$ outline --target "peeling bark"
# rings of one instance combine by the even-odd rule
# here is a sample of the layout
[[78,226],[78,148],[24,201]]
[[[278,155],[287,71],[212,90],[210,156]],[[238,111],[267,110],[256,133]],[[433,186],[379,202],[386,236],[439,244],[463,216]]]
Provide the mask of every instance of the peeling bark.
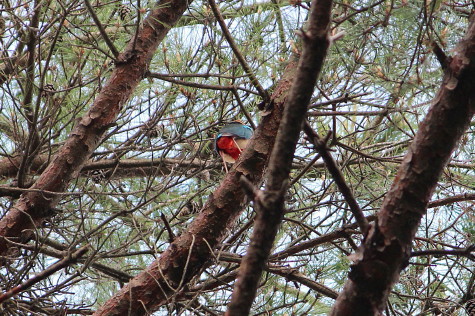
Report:
[[239,180],[243,174],[253,183],[257,185],[261,183],[268,158],[273,147],[278,128],[282,117],[283,105],[287,97],[296,68],[296,61],[293,57],[287,66],[283,76],[271,97],[273,108],[272,112],[263,118],[248,146],[237,161],[216,190],[209,198],[199,215],[191,224],[187,231],[175,239],[173,243],[163,252],[161,256],[146,269],[132,280],[98,310],[94,315],[144,315],[155,310],[161,305],[171,302],[179,298],[182,287],[201,271],[212,258],[212,251],[224,238],[228,229],[233,225],[247,202]]
[[349,273],[349,277],[330,315],[380,315],[385,307],[388,296],[401,271],[408,262],[411,246],[422,217],[425,215],[429,200],[437,184],[438,179],[463,133],[468,127],[475,112],[475,44],[475,23],[472,17],[467,33],[457,46],[454,55],[446,65],[442,84],[425,119],[421,124],[412,144],[411,144],[380,210],[376,224],[372,226],[362,245],[352,258],[354,262]]
[[[138,33],[136,38],[131,40],[125,50],[119,57],[115,68],[106,84],[88,112],[82,117],[71,133],[69,137],[48,166],[34,184],[31,189],[61,192],[66,189],[70,181],[78,176],[80,171],[110,125],[114,123],[122,106],[131,95],[146,71],[156,49],[169,30],[180,18],[191,1],[177,0],[160,1],[157,6],[143,22],[143,26]],[[29,192],[22,195],[18,201],[0,221],[0,255],[6,255],[10,245],[6,239],[25,242],[31,236],[31,232],[42,225],[44,220],[54,215],[51,210],[57,203],[60,196],[36,192]]]

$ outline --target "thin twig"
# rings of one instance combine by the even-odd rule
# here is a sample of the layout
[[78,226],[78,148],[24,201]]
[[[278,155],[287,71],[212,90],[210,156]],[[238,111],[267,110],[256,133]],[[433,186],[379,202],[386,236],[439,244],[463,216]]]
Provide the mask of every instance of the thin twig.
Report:
[[434,255],[435,256],[443,256],[450,255],[463,256],[468,258],[472,260],[475,260],[475,244],[474,244],[465,248],[459,249],[442,250],[438,249],[425,250],[419,251],[415,251],[411,252],[411,257],[422,256]]
[[172,76],[167,75],[163,75],[159,73],[150,72],[146,72],[145,76],[147,77],[160,79],[168,82],[180,85],[186,86],[203,89],[233,91],[233,92],[239,90],[250,93],[250,94],[259,95],[255,91],[242,87],[231,85],[217,85],[205,84],[194,82],[176,79],[172,78]]
[[109,48],[116,60],[118,58],[119,54],[118,50],[115,47],[113,43],[110,39],[105,29],[102,25],[99,19],[95,13],[93,8],[90,3],[89,0],[84,0],[84,2],[94,22],[98,28],[100,33],[104,40],[106,44]]
[[257,127],[253,120],[251,115],[250,114],[247,110],[240,97],[237,91],[237,88],[233,87],[232,92],[237,101],[241,111],[246,117],[253,130],[255,130]]
[[35,284],[48,277],[59,270],[64,268],[74,263],[82,256],[88,251],[89,246],[87,245],[78,249],[78,250],[59,261],[49,267],[23,283],[19,285],[0,295],[0,303],[1,303],[19,293],[25,290]]
[[239,62],[250,79],[253,86],[254,86],[266,103],[271,99],[267,91],[264,89],[241,53],[230,32],[227,27],[223,17],[215,1],[213,0],[209,0],[209,4],[222,30],[223,34],[230,46]]
[[34,12],[29,26],[29,30],[27,46],[28,56],[27,61],[26,74],[25,95],[23,101],[23,105],[25,116],[27,120],[29,135],[26,143],[24,146],[24,152],[22,161],[18,171],[18,175],[17,179],[19,187],[24,187],[26,175],[28,171],[28,166],[33,157],[29,157],[36,149],[39,144],[39,137],[37,127],[37,116],[32,106],[33,94],[35,87],[34,83],[35,79],[35,69],[37,53],[39,22],[41,11],[41,6],[40,1],[34,1]]
[[160,216],[164,224],[169,236],[169,242],[172,243],[174,241],[175,237],[174,233],[173,232],[167,219],[163,213],[161,213]]
[[369,229],[369,224],[365,217],[356,200],[350,188],[346,182],[342,173],[329,151],[329,150],[324,141],[322,141],[318,134],[312,129],[308,122],[304,122],[304,131],[314,145],[316,150],[319,152],[335,182],[350,208],[364,236]]
[[321,107],[340,103],[346,103],[351,100],[357,98],[367,95],[371,93],[366,92],[350,96],[346,94],[340,97],[330,100],[316,103],[309,105],[309,109]]
[[[264,266],[264,270],[271,273],[284,277],[288,280],[304,285],[321,294],[333,299],[337,299],[338,293],[322,284],[319,283],[309,278],[302,273],[296,268],[283,267],[271,264],[267,264]],[[216,257],[219,257],[219,260],[225,262],[237,263],[240,264],[244,258],[233,253],[225,252],[220,252],[215,254]],[[236,273],[232,272],[231,276],[234,278],[236,277]],[[202,291],[205,289],[198,287],[195,291],[198,289]],[[230,277],[227,274],[226,277]],[[220,284],[223,284],[221,280]]]

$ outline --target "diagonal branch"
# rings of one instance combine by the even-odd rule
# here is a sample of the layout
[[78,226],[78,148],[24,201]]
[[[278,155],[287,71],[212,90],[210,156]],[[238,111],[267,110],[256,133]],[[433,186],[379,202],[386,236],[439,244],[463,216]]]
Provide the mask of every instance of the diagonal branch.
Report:
[[304,122],[304,131],[314,145],[321,156],[339,189],[349,206],[351,211],[357,222],[363,235],[366,235],[369,225],[364,215],[344,178],[343,174],[330,153],[325,140],[321,139],[317,133],[312,129],[308,122]]
[[465,36],[457,45],[453,56],[445,69],[441,86],[404,159],[392,185],[384,200],[375,225],[370,228],[367,238],[353,256],[354,263],[351,267],[347,281],[334,306],[331,315],[376,315],[382,313],[392,287],[398,279],[401,271],[407,264],[411,251],[411,245],[422,218],[426,213],[427,206],[441,174],[459,140],[468,127],[475,112],[475,50],[475,20],[472,18]]
[[23,283],[1,294],[0,295],[0,304],[6,300],[27,289],[33,285],[45,279],[56,272],[74,263],[88,251],[88,246],[83,246],[73,253],[62,259],[58,261],[49,267]]
[[222,181],[220,185],[210,197],[198,215],[183,234],[175,238],[173,242],[161,255],[159,259],[155,261],[146,269],[132,280],[96,311],[95,315],[127,315],[132,309],[135,315],[144,315],[157,309],[162,305],[185,296],[186,292],[178,286],[186,284],[208,265],[213,256],[213,251],[224,238],[248,202],[245,198],[245,194],[241,188],[239,178],[245,174],[255,186],[261,183],[268,158],[273,147],[278,127],[281,121],[284,103],[287,98],[292,80],[295,76],[297,60],[292,56],[279,83],[271,96],[271,101],[274,105],[272,112],[265,116],[257,128],[248,146],[242,153],[239,159]]
[[264,89],[260,83],[250,67],[244,57],[241,53],[230,32],[227,27],[223,17],[215,1],[213,0],[209,0],[210,6],[222,30],[224,36],[231,47],[236,57],[251,81],[251,83],[256,89],[265,102],[268,102],[270,99],[268,92]]
[[265,191],[261,191],[255,194],[255,209],[257,214],[250,245],[242,262],[229,307],[226,313],[227,316],[235,315],[240,316],[249,314],[257,289],[260,278],[274,242],[276,234],[284,213],[284,196],[296,147],[301,129],[314,88],[329,46],[328,32],[330,27],[332,0],[314,0],[311,5],[312,9],[308,24],[308,30],[302,31],[303,45],[303,51],[288,99],[285,105],[283,118],[278,133],[275,146],[270,159],[269,165],[268,182]]
[[[187,0],[166,0],[160,2],[144,21],[136,39],[131,41],[120,56],[121,63],[117,65],[108,81],[99,94],[90,109],[77,123],[70,136],[59,150],[49,165],[33,185],[31,189],[57,192],[63,192],[68,186],[70,181],[79,175],[79,172],[99,143],[105,132],[115,121],[123,105],[132,94],[138,84],[142,79],[158,45],[181,16],[191,1]],[[29,192],[23,194],[20,198],[4,217],[0,221],[0,237],[7,237],[15,241],[24,241],[30,238],[34,227],[41,227],[45,220],[54,215],[51,210],[57,203],[61,196],[46,194],[39,192]],[[6,255],[10,245],[5,238],[0,238],[0,256]]]
[[[338,293],[324,285],[312,280],[300,272],[298,268],[292,268],[271,264],[267,264],[263,267],[265,271],[284,277],[286,280],[295,282],[306,286],[316,292],[333,299],[337,299]],[[242,257],[232,253],[218,252],[215,254],[219,259],[220,261],[225,262],[242,263]],[[195,288],[194,291],[202,291],[209,288],[214,285],[223,285],[223,279],[215,279]],[[237,271],[233,271],[223,276],[223,277],[230,281],[234,279],[237,275]]]
[[34,1],[34,11],[29,28],[29,38],[27,44],[27,48],[28,54],[26,70],[26,77],[25,94],[23,102],[24,114],[27,121],[29,134],[24,149],[23,157],[18,172],[18,179],[17,179],[19,187],[24,187],[29,163],[32,159],[31,155],[35,152],[39,144],[39,136],[37,128],[37,109],[34,109],[32,104],[35,85],[35,63],[38,53],[37,47],[38,41],[38,34],[41,10],[41,1]]
[[113,55],[115,59],[117,59],[119,55],[119,53],[112,41],[107,34],[107,33],[96,14],[92,6],[89,1],[90,0],[84,0],[84,2],[94,22],[99,30],[100,33],[106,44],[109,48]]

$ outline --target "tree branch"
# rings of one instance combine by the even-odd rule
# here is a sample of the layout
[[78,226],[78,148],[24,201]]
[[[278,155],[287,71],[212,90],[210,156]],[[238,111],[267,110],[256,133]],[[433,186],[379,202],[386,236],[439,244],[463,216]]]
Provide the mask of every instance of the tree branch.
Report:
[[109,48],[113,55],[116,60],[120,54],[109,37],[105,29],[101,23],[89,1],[90,0],[84,0],[85,5],[89,12],[101,35],[104,41]]
[[28,288],[53,274],[59,270],[64,268],[74,263],[88,251],[89,246],[83,246],[73,253],[62,259],[58,261],[54,264],[49,267],[23,283],[7,291],[0,295],[0,303],[27,289]]
[[451,255],[460,256],[464,256],[472,260],[475,260],[475,244],[474,246],[473,244],[465,248],[445,250],[435,249],[428,250],[416,251],[411,252],[411,257],[422,256],[430,256],[428,255],[439,256]]
[[[155,261],[146,269],[132,280],[117,293],[112,298],[96,311],[95,315],[125,315],[132,309],[136,315],[143,315],[155,310],[160,306],[184,294],[180,291],[179,284],[185,284],[205,267],[213,257],[212,250],[224,239],[229,228],[235,224],[236,220],[248,202],[245,198],[245,194],[240,185],[240,176],[245,175],[255,185],[259,185],[262,181],[263,173],[269,156],[274,144],[277,132],[282,116],[284,102],[287,98],[296,69],[296,58],[292,56],[271,98],[274,105],[273,110],[269,115],[264,116],[248,145],[232,168],[222,181],[220,185],[210,197],[200,212],[184,233],[176,238],[173,242],[162,254],[159,259]],[[140,302],[135,298],[140,297]]]
[[208,0],[211,8],[222,30],[223,34],[230,46],[239,62],[250,79],[252,84],[266,103],[271,99],[267,91],[263,88],[242,54],[239,49],[227,27],[223,17],[215,1],[213,0]]
[[255,297],[259,280],[272,247],[276,234],[284,213],[284,194],[286,189],[296,146],[302,126],[318,75],[321,69],[329,46],[328,31],[330,27],[332,2],[327,0],[314,0],[312,4],[312,9],[308,24],[308,31],[302,32],[303,42],[303,51],[288,99],[285,105],[283,118],[278,133],[275,147],[270,158],[268,178],[266,189],[262,194],[255,194],[255,207],[257,215],[249,248],[241,264],[231,301],[225,315],[248,315]]
[[[65,190],[71,180],[77,176],[85,163],[99,143],[105,132],[115,121],[124,104],[131,95],[142,78],[157,47],[169,30],[181,16],[191,1],[180,0],[176,1],[162,1],[153,9],[140,30],[135,46],[133,48],[134,41],[129,42],[120,58],[124,62],[117,65],[110,78],[97,97],[89,110],[78,122],[64,144],[58,151],[50,164],[33,185],[32,189],[56,192],[61,192]],[[37,192],[29,192],[23,194],[17,202],[0,221],[0,237],[6,237],[22,241],[26,240],[31,237],[32,228],[41,226],[45,220],[53,215],[50,211],[59,200],[58,196],[50,195]],[[9,246],[5,238],[0,238],[0,255],[6,255]]]
[[325,140],[321,139],[317,133],[312,129],[308,122],[304,122],[304,131],[314,145],[324,161],[337,186],[345,199],[358,224],[363,235],[366,235],[369,225],[350,188],[347,184],[341,171],[330,153]]
[[399,169],[395,179],[381,207],[377,222],[371,228],[367,237],[352,258],[354,262],[349,273],[349,277],[331,312],[331,316],[356,315],[375,315],[383,312],[388,296],[402,269],[407,265],[410,254],[411,244],[414,238],[421,219],[425,215],[427,206],[439,178],[457,143],[469,125],[475,110],[475,91],[473,87],[475,83],[475,24],[473,18],[465,36],[455,48],[455,53],[445,71],[442,85],[416,135]]

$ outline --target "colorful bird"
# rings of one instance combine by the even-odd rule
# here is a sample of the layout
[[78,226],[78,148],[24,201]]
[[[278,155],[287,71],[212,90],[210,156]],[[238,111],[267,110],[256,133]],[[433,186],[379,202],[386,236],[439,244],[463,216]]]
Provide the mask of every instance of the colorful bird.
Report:
[[215,140],[215,148],[218,153],[221,157],[223,161],[225,168],[226,172],[228,172],[226,162],[233,163],[237,160],[239,156],[246,146],[253,133],[252,129],[238,121],[234,121],[225,125],[219,132]]

